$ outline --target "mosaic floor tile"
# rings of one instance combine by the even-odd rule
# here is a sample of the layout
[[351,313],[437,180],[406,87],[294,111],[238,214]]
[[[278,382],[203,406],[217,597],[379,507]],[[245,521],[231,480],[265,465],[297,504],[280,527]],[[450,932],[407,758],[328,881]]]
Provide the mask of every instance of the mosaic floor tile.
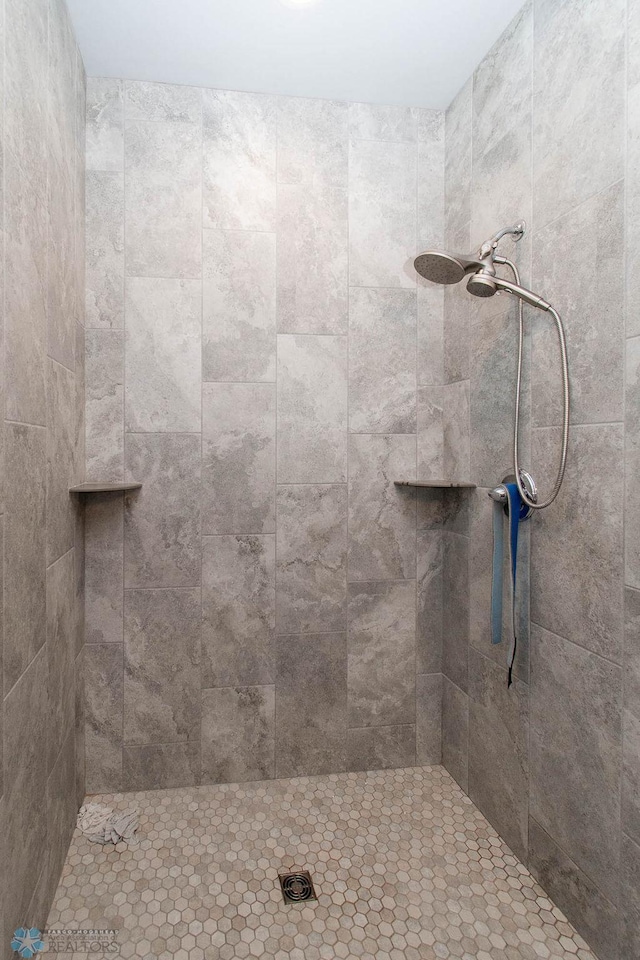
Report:
[[[182,960],[230,960],[259,957],[281,960],[449,960],[548,960],[552,958],[595,959],[583,940],[443,768],[438,766],[101,796],[95,799],[120,809],[134,804],[142,817],[137,843],[103,849],[75,833],[49,918],[49,928],[116,929],[120,956]],[[309,869],[315,885],[317,902],[284,905],[277,874]]]

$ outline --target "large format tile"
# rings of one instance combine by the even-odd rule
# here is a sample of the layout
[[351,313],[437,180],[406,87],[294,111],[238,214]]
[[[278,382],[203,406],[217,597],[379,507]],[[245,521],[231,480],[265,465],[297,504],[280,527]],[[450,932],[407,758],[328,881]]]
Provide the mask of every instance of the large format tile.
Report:
[[534,8],[534,170],[534,218],[537,229],[577,206],[581,202],[622,177],[624,169],[624,91],[625,69],[624,44],[625,0],[613,0],[605,6],[589,1],[587,16],[582,0],[567,0],[559,4],[552,0],[536,0]]
[[[41,881],[45,888],[42,897],[44,901],[42,911],[44,915],[54,896],[76,825],[78,809],[74,790],[70,788],[75,778],[75,754],[73,733],[69,732],[46,784],[47,830],[47,856],[46,879]],[[33,898],[40,896],[37,887]],[[28,916],[33,917],[33,905]]]
[[199,741],[182,743],[154,744],[139,746],[126,746],[123,751],[123,789],[127,791],[164,789],[197,785],[200,781],[201,756]]
[[460,689],[467,692],[469,644],[469,541],[467,537],[446,531],[442,535],[443,602],[442,607],[442,671]]
[[85,333],[86,397],[86,475],[88,480],[105,481],[122,480],[124,472],[124,336],[121,330],[88,329]]
[[636,479],[640,470],[640,336],[626,340],[626,364],[625,430],[624,473],[625,477],[624,504],[625,567],[624,572],[625,583],[640,589],[640,496]]
[[414,479],[416,468],[416,443],[414,437],[394,435],[352,435],[349,439],[349,579],[354,580],[372,580],[414,578],[416,566],[416,546],[415,541],[416,519],[415,492],[407,488],[396,488],[393,480]]
[[[626,310],[626,336],[636,336],[640,334],[640,252],[635,240],[640,222],[640,72],[638,68],[640,60],[637,32],[633,34],[631,28],[632,17],[630,13],[629,48],[628,66],[629,72],[629,82],[627,96],[626,167],[625,177],[626,193],[625,227]],[[640,19],[636,13],[635,20]]]
[[134,277],[200,278],[202,269],[202,134],[200,124],[185,123],[128,121],[125,130],[126,181],[125,204],[126,226],[125,247],[127,276]]
[[69,494],[69,488],[75,483],[75,385],[73,373],[55,361],[47,360],[47,442],[46,522],[47,532],[47,564],[51,563],[70,549],[74,545],[75,513],[82,508]]
[[348,666],[349,727],[353,728],[407,724],[415,724],[416,600],[415,581],[394,581],[396,582],[355,583],[349,584],[348,616],[349,623]]
[[233,230],[205,230],[203,236],[203,379],[213,381],[275,381],[276,370],[276,234]]
[[75,559],[74,550],[70,550],[48,568],[46,579],[48,687],[47,696],[49,710],[48,733],[48,759],[47,772],[51,771],[65,742],[73,730],[75,703],[74,672],[75,650],[74,616],[75,592]]
[[454,383],[446,384],[442,391],[443,421],[443,463],[444,479],[451,481],[468,481],[470,477],[470,387],[468,379]]
[[[620,181],[536,233],[533,251],[533,288],[551,302],[562,318],[566,334],[571,378],[571,414],[573,423],[617,422],[623,420],[624,350],[625,319],[624,308],[624,262],[620,254],[620,244],[624,231],[624,181]],[[562,394],[557,333],[551,319],[537,315],[532,318],[532,382],[532,423],[537,426],[560,425],[562,417]],[[593,281],[593,265],[597,263],[597,283]]]
[[419,111],[411,106],[387,105],[354,102],[349,104],[349,131],[352,139],[391,141],[398,142],[417,142],[417,123]]
[[205,688],[236,685],[246,686],[274,683],[275,579],[275,535],[261,536],[226,536],[204,537],[202,543],[202,684]]
[[201,349],[202,289],[200,281],[151,278],[128,278],[126,282],[125,403],[126,430],[134,432],[199,432],[201,428]]
[[122,494],[107,493],[91,496],[85,506],[85,593],[86,643],[123,643],[123,607],[124,519]]
[[440,764],[442,760],[442,693],[443,679],[440,673],[426,675],[416,675],[416,761],[418,765],[429,764]]
[[258,534],[275,532],[276,414],[275,384],[205,383],[203,387],[203,431],[202,450],[203,472],[203,534]]
[[424,481],[431,480],[436,481],[444,479],[444,436],[443,429],[444,423],[443,400],[444,387],[440,386],[425,386],[417,389],[417,479]]
[[88,644],[85,648],[85,765],[86,789],[90,794],[103,790],[112,791],[121,789],[122,783],[123,699],[123,644],[110,643],[106,644]]
[[443,570],[443,537],[440,530],[419,530],[417,532],[417,573],[416,670],[417,674],[432,674],[441,672],[443,635],[443,597],[444,593]]
[[279,486],[277,494],[276,607],[276,629],[279,634],[293,634],[343,631],[346,625],[347,527],[347,485],[303,485]]
[[417,292],[417,384],[427,386],[440,386],[444,381],[444,287],[424,281],[418,281]]
[[70,161],[67,153],[60,159],[52,149],[48,165],[47,205],[48,219],[47,268],[47,355],[73,371],[75,364],[75,321],[80,312],[80,298],[82,293],[78,285],[76,253],[76,238],[75,181],[73,168],[69,170]]
[[[570,436],[566,474],[562,490],[553,506],[538,515],[531,556],[531,617],[536,623],[589,649],[615,660],[620,661],[623,626],[623,531],[621,506],[623,498],[623,438],[620,424],[573,426]],[[533,462],[540,477],[554,477],[560,450],[560,428],[533,430]]]
[[639,955],[640,947],[640,847],[631,840],[623,835],[622,840],[621,872],[623,895],[621,907],[620,960],[634,960]]
[[615,902],[619,891],[619,850],[622,722],[622,673],[620,667],[536,626],[532,634],[532,659],[530,701],[530,741],[531,815],[609,899]]
[[[445,242],[449,248],[453,239],[468,225],[471,218],[472,135],[472,105],[473,81],[471,77],[461,89],[447,109],[445,117],[446,150],[445,161]],[[458,251],[464,253],[465,249]]]
[[4,691],[8,693],[45,641],[46,632],[45,583],[46,553],[45,498],[46,480],[46,435],[44,429],[9,423],[5,425],[6,459],[6,507],[4,579]]
[[124,128],[123,85],[121,80],[97,78],[87,78],[87,88],[86,163],[88,171],[113,171],[122,172],[124,168]]
[[203,94],[203,224],[207,228],[239,229],[263,231],[274,231],[276,227],[276,100],[272,97],[258,94],[212,90],[205,90]]
[[462,788],[466,792],[468,784],[469,705],[469,697],[447,678],[443,675],[442,724],[442,762],[446,769]]
[[202,778],[204,783],[217,782],[238,782],[273,778],[274,774],[275,760],[275,686],[261,686],[229,687],[202,691]]
[[416,750],[416,729],[414,725],[402,725],[351,729],[348,732],[347,762],[349,771],[371,771],[411,767],[415,764]]
[[347,481],[347,338],[328,336],[299,336],[280,335],[278,339],[277,429],[277,475],[279,483],[339,483]]
[[200,739],[200,650],[201,616],[200,590],[183,588],[163,590],[130,590],[125,593],[124,614],[124,742],[125,746],[157,743],[172,743]]
[[294,636],[287,635],[278,637],[276,661],[276,777],[311,776],[338,772],[346,768],[347,706],[347,634],[309,634]]
[[349,240],[350,246],[349,267],[350,283],[355,286],[394,287],[413,287],[416,278],[407,267],[407,262],[415,255],[416,213],[417,154],[414,144],[378,141],[353,140],[350,147],[349,198]]
[[200,437],[184,435],[139,434],[127,436],[126,478],[140,481],[144,488],[125,497],[125,540],[124,555],[125,587],[146,587],[194,586],[200,583]]
[[124,324],[124,183],[122,174],[88,171],[86,182],[86,295],[85,300],[87,328],[121,328]]
[[353,289],[350,296],[349,315],[349,426],[352,433],[415,433],[416,427],[416,291],[391,290]]
[[277,158],[278,164],[278,183],[283,185],[304,184],[308,187],[334,187],[346,190],[348,178],[348,119],[349,105],[343,102],[299,97],[280,97],[277,104],[278,130]]
[[198,87],[139,81],[124,81],[124,105],[126,120],[189,122],[197,122],[201,121],[202,101],[202,90]]
[[625,653],[623,665],[624,671],[623,753],[622,816],[622,830],[640,844],[640,593],[628,588],[625,593]]
[[47,145],[46,135],[49,86],[48,55],[48,19],[49,5],[47,0],[32,0],[28,4],[18,0],[7,0],[3,23],[5,36],[4,73],[4,139],[6,150],[12,154],[26,179],[35,187],[46,182]]
[[528,772],[528,686],[517,679],[508,688],[506,668],[498,666],[478,652],[471,650],[469,668],[469,744],[468,789],[470,797],[499,832],[517,856],[524,860],[527,856],[528,808],[529,783]]

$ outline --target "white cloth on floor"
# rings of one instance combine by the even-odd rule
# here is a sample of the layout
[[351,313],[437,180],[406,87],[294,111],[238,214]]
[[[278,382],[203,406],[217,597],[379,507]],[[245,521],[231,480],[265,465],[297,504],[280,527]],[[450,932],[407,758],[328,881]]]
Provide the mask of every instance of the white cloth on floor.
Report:
[[108,807],[97,803],[88,803],[83,805],[78,814],[77,825],[80,830],[90,841],[103,844],[110,843],[116,844],[123,841],[129,841],[133,839],[139,824],[139,814],[135,811],[114,811]]

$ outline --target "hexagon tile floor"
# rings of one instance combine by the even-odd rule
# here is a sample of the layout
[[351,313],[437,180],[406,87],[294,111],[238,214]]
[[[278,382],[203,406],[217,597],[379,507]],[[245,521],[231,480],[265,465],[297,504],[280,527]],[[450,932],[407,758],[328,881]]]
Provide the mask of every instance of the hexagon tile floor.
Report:
[[[104,796],[95,799],[119,808],[135,805],[141,813],[140,837],[135,845],[101,848],[75,833],[49,919],[48,927],[114,929],[118,936],[119,956],[185,960],[230,960],[259,957],[281,960],[326,960],[358,958],[365,960],[496,960],[595,959],[585,943],[442,767],[418,768]],[[315,883],[318,902],[284,905],[277,873],[308,868]]]

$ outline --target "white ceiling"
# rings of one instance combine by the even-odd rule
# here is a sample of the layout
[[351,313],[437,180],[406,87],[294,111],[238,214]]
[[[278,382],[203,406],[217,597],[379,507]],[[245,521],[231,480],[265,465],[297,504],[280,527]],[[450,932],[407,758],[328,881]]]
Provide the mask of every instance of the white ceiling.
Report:
[[278,0],[68,0],[88,75],[167,82],[288,95],[445,108],[522,5],[524,0],[389,0],[316,0],[312,5],[293,8]]

